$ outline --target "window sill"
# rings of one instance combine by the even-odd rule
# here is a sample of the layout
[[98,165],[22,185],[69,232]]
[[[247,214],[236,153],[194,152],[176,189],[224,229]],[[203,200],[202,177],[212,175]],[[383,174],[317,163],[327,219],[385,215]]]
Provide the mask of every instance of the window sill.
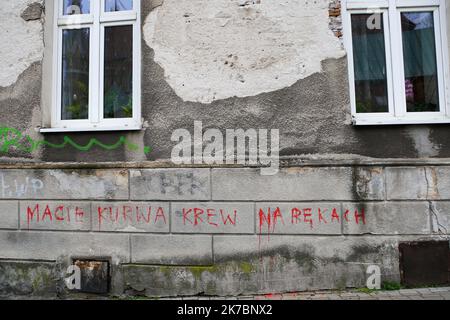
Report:
[[425,124],[423,125],[430,124],[450,124],[450,117],[422,118],[423,119],[415,118],[359,118],[355,118],[355,116],[352,120],[352,124],[355,126],[364,126],[387,125],[416,125]]
[[132,126],[128,127],[107,127],[87,128],[89,127],[83,128],[42,128],[40,129],[40,133],[66,133],[87,132],[96,132],[117,131],[139,131],[143,129],[143,127],[141,126]]

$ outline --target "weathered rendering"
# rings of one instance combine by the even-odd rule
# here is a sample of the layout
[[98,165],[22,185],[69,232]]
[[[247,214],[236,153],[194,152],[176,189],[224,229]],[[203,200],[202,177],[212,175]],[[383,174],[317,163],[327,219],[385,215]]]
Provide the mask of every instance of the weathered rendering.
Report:
[[[82,293],[123,297],[232,296],[366,287],[368,265],[380,266],[382,281],[401,282],[405,276],[399,247],[404,243],[448,241],[450,230],[450,119],[449,63],[450,7],[445,1],[424,0],[415,6],[385,0],[379,12],[351,0],[250,0],[136,0],[132,1],[0,0],[0,110],[0,297],[70,297]],[[74,265],[82,272],[82,288],[73,290],[66,285],[67,269]],[[382,15],[381,32],[357,24],[371,14]],[[240,132],[245,153],[230,155]],[[376,42],[386,46],[380,55],[369,45]],[[181,149],[184,161],[173,161]],[[415,48],[417,55],[408,55],[408,48]],[[188,148],[181,146],[189,133]],[[363,53],[371,56],[366,67]],[[267,166],[277,170],[266,175]]]

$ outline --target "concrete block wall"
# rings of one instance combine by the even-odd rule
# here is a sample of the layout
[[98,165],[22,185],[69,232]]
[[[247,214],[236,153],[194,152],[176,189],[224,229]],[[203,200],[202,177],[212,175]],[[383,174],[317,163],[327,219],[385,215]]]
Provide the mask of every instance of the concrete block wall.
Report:
[[[262,176],[257,168],[113,169],[4,169],[0,171],[0,267],[6,270],[0,278],[0,295],[11,294],[12,283],[23,283],[23,294],[57,293],[65,268],[74,259],[107,259],[112,265],[111,293],[116,294],[162,296],[201,294],[218,295],[248,293],[266,293],[365,286],[367,263],[380,265],[384,279],[399,280],[398,243],[402,241],[437,239],[450,231],[450,166],[424,166],[345,165],[341,166],[303,166],[284,168],[276,176]],[[25,264],[32,274],[41,280],[36,288],[31,288],[14,273],[16,263]],[[48,284],[56,279],[55,285]]]

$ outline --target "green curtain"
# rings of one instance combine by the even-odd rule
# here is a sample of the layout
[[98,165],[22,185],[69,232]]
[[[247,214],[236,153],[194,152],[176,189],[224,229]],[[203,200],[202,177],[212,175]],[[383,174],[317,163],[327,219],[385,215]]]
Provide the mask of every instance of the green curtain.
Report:
[[[436,55],[434,33],[434,28],[423,29],[403,32],[405,72],[406,78],[418,76],[428,76],[436,74]],[[381,80],[385,79],[385,53],[384,38],[381,33],[361,36],[354,36],[353,42],[355,77],[355,81],[366,80]]]

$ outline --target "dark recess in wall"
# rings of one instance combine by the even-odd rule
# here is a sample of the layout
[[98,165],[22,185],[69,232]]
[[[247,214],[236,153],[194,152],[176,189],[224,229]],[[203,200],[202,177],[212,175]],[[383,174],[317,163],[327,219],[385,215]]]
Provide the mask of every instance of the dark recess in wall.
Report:
[[449,241],[421,241],[417,242],[399,243],[400,261],[400,272],[402,285],[409,287],[436,286],[448,284],[450,279],[449,273],[450,267],[450,260]]
[[74,261],[74,265],[80,268],[81,274],[81,289],[79,292],[83,293],[100,294],[107,294],[110,289],[110,267],[108,261],[101,261],[79,260]]

